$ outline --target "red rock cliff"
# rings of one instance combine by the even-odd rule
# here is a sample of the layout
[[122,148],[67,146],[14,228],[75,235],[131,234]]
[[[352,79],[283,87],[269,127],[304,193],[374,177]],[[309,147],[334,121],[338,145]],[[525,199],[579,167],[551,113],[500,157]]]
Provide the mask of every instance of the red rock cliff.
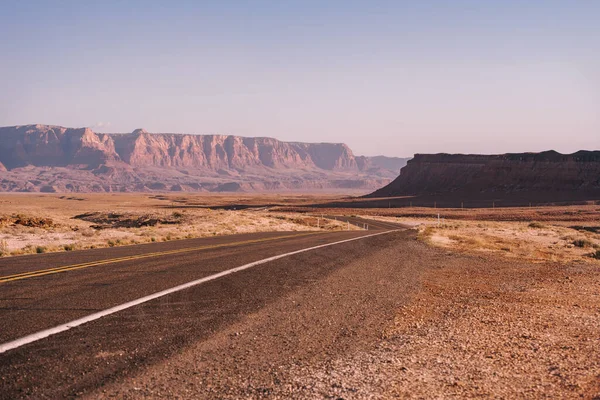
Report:
[[[196,190],[211,190],[219,188],[243,188],[247,190],[264,190],[341,187],[375,187],[394,178],[398,173],[386,166],[405,163],[404,159],[381,157],[356,157],[345,144],[284,142],[271,138],[249,138],[226,135],[152,134],[142,129],[126,134],[98,134],[87,128],[76,129],[42,125],[30,125],[0,128],[0,162],[9,173],[3,172],[5,178],[0,190],[29,190],[40,185],[39,181],[49,179],[61,190],[86,191],[139,190]],[[67,168],[69,172],[56,173],[54,179],[30,168]],[[86,174],[80,171],[92,171],[94,175]],[[30,180],[21,185],[20,180]]]

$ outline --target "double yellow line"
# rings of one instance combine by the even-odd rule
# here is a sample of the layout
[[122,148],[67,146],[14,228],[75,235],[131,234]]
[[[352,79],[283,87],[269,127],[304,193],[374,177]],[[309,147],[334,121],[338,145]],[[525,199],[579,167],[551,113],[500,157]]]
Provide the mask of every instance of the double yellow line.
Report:
[[258,243],[283,239],[289,238],[293,238],[324,233],[322,232],[311,232],[307,233],[279,236],[268,238],[249,240],[237,242],[203,246],[142,254],[115,258],[91,262],[57,267],[39,270],[4,276],[0,276],[0,283],[4,283],[19,280],[42,276],[64,272],[87,268],[102,265],[120,262],[154,257],[184,253],[217,248],[233,247],[241,245]]

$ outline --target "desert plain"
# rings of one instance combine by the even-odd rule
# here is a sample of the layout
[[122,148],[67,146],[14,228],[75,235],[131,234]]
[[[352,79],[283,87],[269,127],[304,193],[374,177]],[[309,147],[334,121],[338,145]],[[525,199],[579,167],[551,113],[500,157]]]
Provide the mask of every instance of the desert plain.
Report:
[[[492,397],[515,398],[597,398],[600,394],[600,272],[600,205],[593,202],[576,205],[510,208],[450,209],[415,207],[369,209],[352,207],[352,200],[338,195],[285,195],[281,194],[215,195],[142,193],[138,194],[4,194],[0,196],[0,249],[3,257],[17,257],[23,254],[78,250],[241,233],[273,231],[363,229],[337,220],[336,215],[357,216],[411,226],[414,256],[423,255],[421,269],[409,278],[410,294],[406,302],[378,310],[379,323],[370,325],[358,338],[351,351],[316,357],[308,364],[297,364],[282,371],[277,380],[286,384],[273,384],[272,377],[258,373],[247,380],[269,386],[268,397],[297,396],[307,398],[334,396],[342,398],[391,397],[416,398],[444,397],[455,398]],[[114,383],[92,393],[92,397],[140,398],[146,396],[186,396],[185,386],[171,384],[177,380],[189,382],[199,353],[211,351],[203,348],[186,350],[166,363],[140,371],[131,382]],[[218,370],[204,383],[217,382],[211,390],[225,398],[253,397],[244,384],[236,386],[235,378],[224,364],[220,381]],[[244,351],[264,351],[274,345],[271,338],[240,344]],[[242,342],[261,330],[262,311],[246,325]],[[383,264],[392,269],[403,260],[393,258],[393,249],[387,249]],[[334,313],[335,301],[331,301],[320,314]],[[220,335],[238,336],[235,326]],[[341,288],[341,276],[328,277]],[[320,338],[307,332],[308,343]],[[348,207],[326,207],[346,201]],[[224,338],[214,337],[217,348]],[[362,263],[355,268],[371,268]],[[280,330],[293,329],[283,325]]]

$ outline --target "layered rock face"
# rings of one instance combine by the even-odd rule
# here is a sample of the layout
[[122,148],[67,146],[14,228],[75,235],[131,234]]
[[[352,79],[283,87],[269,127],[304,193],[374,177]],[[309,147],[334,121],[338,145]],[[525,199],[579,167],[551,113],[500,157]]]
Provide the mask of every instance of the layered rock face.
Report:
[[7,169],[11,169],[30,165],[37,166],[52,166],[79,165],[97,166],[107,161],[119,159],[115,152],[113,140],[107,135],[94,133],[90,128],[72,129],[54,126],[34,125],[30,126],[0,128],[0,161]]
[[282,142],[272,138],[249,138],[219,135],[151,134],[141,129],[128,134],[98,134],[87,128],[76,129],[42,125],[29,125],[0,128],[0,189],[6,191],[34,191],[49,187],[56,191],[131,191],[160,190],[220,191],[239,190],[289,190],[341,188],[368,189],[390,182],[407,159],[383,157],[356,157],[345,144]]
[[400,175],[388,185],[370,195],[370,197],[411,196],[436,196],[442,200],[446,198],[481,199],[486,198],[495,199],[511,198],[532,199],[539,202],[546,198],[550,201],[568,199],[600,198],[600,151],[582,151],[565,155],[552,151],[538,153],[528,153],[493,155],[428,154],[416,154],[401,171]]
[[285,168],[316,168],[333,171],[361,171],[352,152],[345,144],[313,143],[294,143],[282,142],[272,138],[246,138],[233,136],[215,135],[151,134],[141,129],[129,134],[113,135],[116,151],[123,161],[133,166],[150,166],[195,168],[216,170],[221,169],[243,170],[254,167]]

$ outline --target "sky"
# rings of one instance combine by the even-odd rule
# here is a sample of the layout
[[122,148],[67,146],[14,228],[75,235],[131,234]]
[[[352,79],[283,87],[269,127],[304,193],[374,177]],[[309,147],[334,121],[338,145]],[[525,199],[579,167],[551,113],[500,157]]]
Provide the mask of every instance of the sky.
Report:
[[410,1],[345,0],[201,1],[72,1],[0,0],[0,126],[42,123],[72,127],[88,126],[99,132],[130,132],[139,127],[154,132],[266,136],[288,141],[345,142],[359,155],[410,156],[415,153],[495,153],[554,150],[566,153],[600,148],[600,0]]

